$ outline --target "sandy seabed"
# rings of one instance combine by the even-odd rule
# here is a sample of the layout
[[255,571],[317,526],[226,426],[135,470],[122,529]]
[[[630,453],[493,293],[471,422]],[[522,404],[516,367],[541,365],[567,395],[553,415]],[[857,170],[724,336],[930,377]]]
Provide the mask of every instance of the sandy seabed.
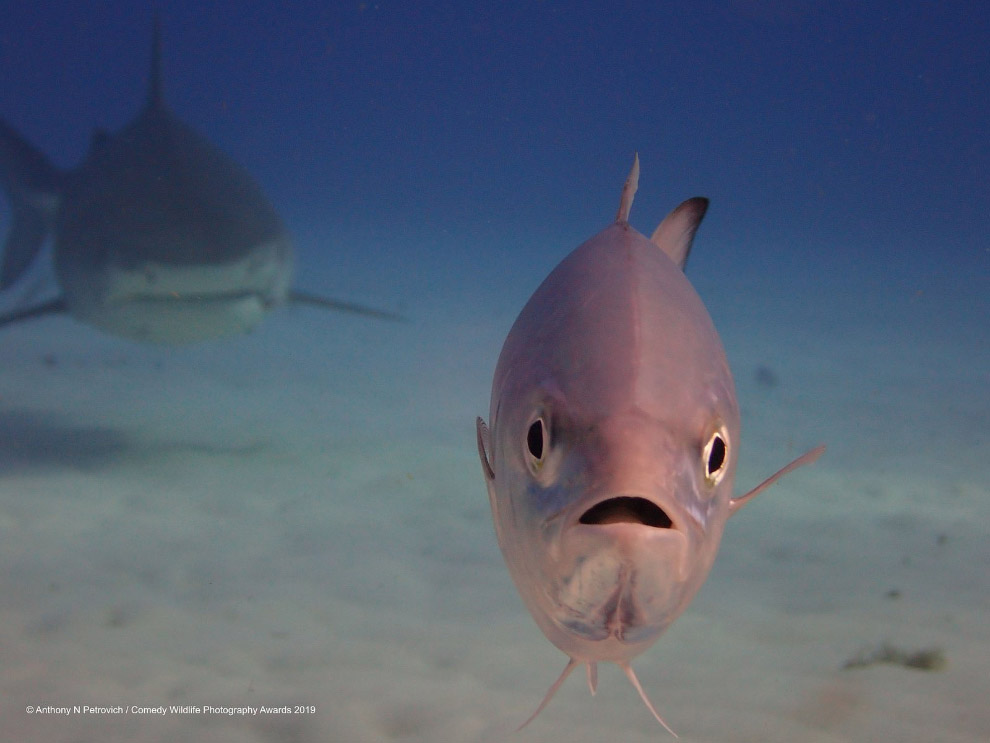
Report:
[[[180,740],[234,743],[668,740],[616,667],[603,667],[594,700],[576,673],[537,720],[513,736],[567,661],[543,638],[515,593],[494,538],[474,441],[474,415],[485,415],[496,353],[530,286],[511,293],[440,290],[401,302],[411,322],[392,324],[294,309],[281,310],[250,336],[190,349],[149,348],[110,338],[66,319],[48,319],[3,331],[0,348],[0,721],[4,740],[52,743]],[[773,292],[769,283],[719,297],[712,309],[733,363],[743,414],[740,492],[819,441],[830,447],[819,463],[791,475],[731,519],[712,575],[691,607],[634,666],[660,712],[685,741],[842,743],[869,740],[972,743],[990,738],[990,496],[990,370],[984,298],[958,312],[972,327],[920,325],[931,314],[917,303],[950,301],[891,289],[887,313],[845,302],[841,313],[786,310],[790,297],[753,306],[752,298]],[[938,650],[945,665],[928,671],[890,663],[843,668],[885,644],[907,651]],[[108,709],[75,713],[75,705]]]

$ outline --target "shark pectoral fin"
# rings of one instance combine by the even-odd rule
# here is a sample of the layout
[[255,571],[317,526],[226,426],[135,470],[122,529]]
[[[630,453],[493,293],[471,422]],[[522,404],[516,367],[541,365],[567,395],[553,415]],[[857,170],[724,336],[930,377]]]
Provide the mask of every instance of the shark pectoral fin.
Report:
[[824,453],[826,446],[820,445],[799,457],[768,478],[748,492],[736,498],[731,499],[729,503],[730,515],[735,513],[750,500],[773,484],[782,477],[797,468],[814,462]]
[[695,197],[685,201],[672,211],[658,226],[651,237],[651,241],[662,250],[683,270],[689,255],[695,234],[707,210],[709,202],[707,198]]
[[296,304],[303,304],[330,310],[350,313],[394,321],[406,321],[406,318],[398,314],[361,305],[332,299],[299,291],[290,291],[289,300]]
[[558,678],[549,689],[541,702],[537,708],[514,732],[518,732],[524,728],[540,714],[572,671],[577,667],[578,661],[571,657],[568,663]]
[[647,696],[640,683],[635,673],[629,664],[625,662],[616,663],[623,671],[639,694],[640,697],[657,721],[672,735],[676,738],[679,737],[661,717]]
[[67,307],[63,298],[60,297],[37,306],[13,312],[4,315],[0,315],[0,327],[12,324],[24,320],[31,319],[45,315],[59,313],[67,311]]

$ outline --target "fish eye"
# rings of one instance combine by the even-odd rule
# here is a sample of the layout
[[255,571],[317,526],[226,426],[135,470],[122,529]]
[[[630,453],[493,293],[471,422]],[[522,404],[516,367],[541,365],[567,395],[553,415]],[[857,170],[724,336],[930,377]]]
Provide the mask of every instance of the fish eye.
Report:
[[542,463],[545,445],[545,439],[544,424],[542,418],[537,418],[530,426],[527,433],[527,448],[530,455],[535,459],[537,464]]
[[710,485],[715,485],[721,480],[725,472],[728,460],[728,451],[727,436],[723,430],[718,430],[713,433],[706,444],[703,451],[703,459],[706,482]]

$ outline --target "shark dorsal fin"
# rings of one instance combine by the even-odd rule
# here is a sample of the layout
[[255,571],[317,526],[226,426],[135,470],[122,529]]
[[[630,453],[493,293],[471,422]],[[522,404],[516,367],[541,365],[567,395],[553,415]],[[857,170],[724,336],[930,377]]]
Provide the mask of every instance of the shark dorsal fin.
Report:
[[164,107],[162,84],[161,63],[161,22],[159,17],[156,13],[153,24],[153,32],[148,95],[146,106],[149,110]]

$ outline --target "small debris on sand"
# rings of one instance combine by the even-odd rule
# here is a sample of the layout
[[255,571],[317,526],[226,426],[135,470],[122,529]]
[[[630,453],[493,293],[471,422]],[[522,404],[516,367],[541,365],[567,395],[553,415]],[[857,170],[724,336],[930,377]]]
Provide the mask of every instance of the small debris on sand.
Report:
[[885,642],[876,648],[862,650],[843,664],[843,670],[866,667],[882,663],[893,664],[915,669],[929,671],[937,671],[945,668],[947,661],[943,650],[937,647],[908,651]]

